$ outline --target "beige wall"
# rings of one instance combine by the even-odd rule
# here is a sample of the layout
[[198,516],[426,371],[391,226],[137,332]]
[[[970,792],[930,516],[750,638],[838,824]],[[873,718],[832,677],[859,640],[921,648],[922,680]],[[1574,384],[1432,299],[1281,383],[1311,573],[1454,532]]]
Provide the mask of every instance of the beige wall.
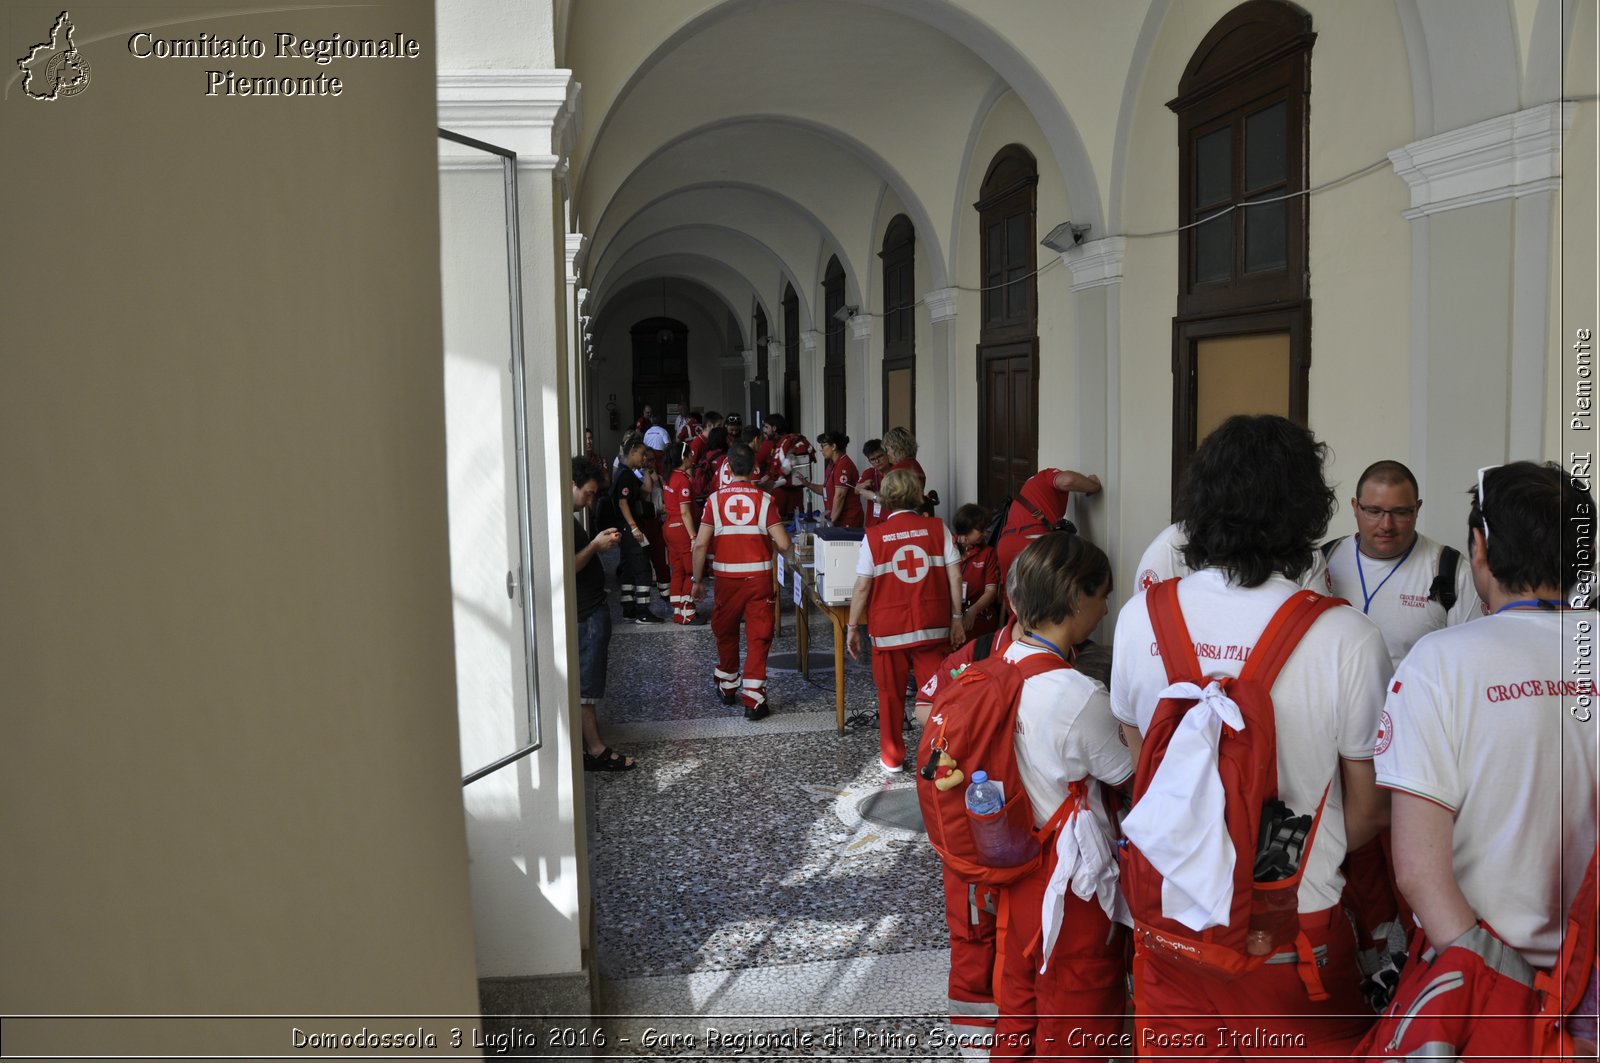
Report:
[[[410,35],[422,43],[419,60],[237,61],[241,73],[335,73],[346,82],[341,98],[205,98],[204,60],[135,61],[125,37],[158,21],[155,6],[73,9],[93,81],[81,95],[47,103],[24,98],[14,77],[0,106],[7,152],[3,218],[5,354],[0,359],[0,558],[0,689],[8,711],[0,768],[3,845],[0,986],[5,1012],[472,1013],[477,1006],[456,729],[446,508],[434,131],[434,36],[431,4],[393,0],[370,7],[246,16],[220,13],[166,27],[162,33]],[[48,34],[56,8],[9,8],[4,49],[15,57]],[[286,1052],[286,1023],[261,1043],[216,1030],[205,1052]],[[7,1051],[63,1050],[60,1040],[7,1027]]]

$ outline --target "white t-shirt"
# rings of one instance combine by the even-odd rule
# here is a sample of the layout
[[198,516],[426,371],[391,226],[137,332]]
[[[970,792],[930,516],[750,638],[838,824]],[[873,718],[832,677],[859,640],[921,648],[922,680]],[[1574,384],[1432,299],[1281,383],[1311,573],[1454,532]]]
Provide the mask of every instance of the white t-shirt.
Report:
[[[859,549],[856,570],[857,577],[873,577],[876,567],[872,555],[869,541],[863,537]],[[960,566],[960,555],[955,543],[955,537],[948,527],[944,525],[943,563],[947,569]],[[914,517],[919,515],[914,512],[906,510],[899,510],[890,514],[879,526],[894,520],[902,515]]]
[[1455,576],[1457,602],[1447,613],[1439,603],[1428,600],[1429,591],[1437,573],[1443,546],[1418,534],[1413,548],[1399,560],[1376,560],[1358,552],[1357,536],[1345,537],[1326,559],[1334,593],[1348,600],[1355,607],[1364,611],[1382,630],[1393,663],[1396,668],[1417,640],[1427,633],[1482,617],[1485,613],[1471,578],[1471,567],[1464,555],[1458,563]]
[[[1146,590],[1157,582],[1189,575],[1192,571],[1184,561],[1182,550],[1187,541],[1180,523],[1170,524],[1159,533],[1140,557],[1135,573],[1134,585],[1140,590]],[[1325,594],[1333,594],[1332,583],[1328,575],[1326,563],[1319,550],[1314,552],[1311,569],[1301,577],[1298,586]]]
[[[1454,811],[1453,866],[1462,891],[1474,911],[1534,966],[1551,966],[1558,952],[1567,909],[1582,879],[1596,838],[1597,731],[1600,715],[1591,663],[1578,675],[1572,667],[1572,640],[1581,619],[1595,629],[1594,611],[1550,612],[1518,609],[1422,636],[1395,674],[1384,708],[1374,764],[1380,786],[1419,796]],[[1590,720],[1584,723],[1571,715],[1582,694],[1588,697]]]
[[[1135,771],[1129,750],[1112,715],[1105,686],[1073,669],[1057,669],[1025,680],[1019,704],[1015,734],[1015,749],[1019,773],[1033,809],[1035,826],[1042,826],[1066,798],[1070,783],[1088,777],[1119,786]],[[1015,641],[1007,647],[1003,657],[1014,664],[1032,655],[1051,653],[1046,649]],[[1090,808],[1109,832],[1110,822],[1097,786],[1090,788]]]
[[[1279,798],[1297,814],[1313,813],[1332,779],[1325,809],[1299,891],[1299,911],[1315,913],[1339,902],[1344,880],[1338,869],[1347,849],[1338,759],[1367,760],[1373,756],[1384,692],[1393,670],[1380,631],[1354,608],[1335,607],[1318,618],[1284,664],[1272,689],[1278,736]],[[1302,587],[1279,575],[1256,588],[1230,585],[1221,569],[1205,569],[1181,580],[1177,597],[1204,673],[1235,677],[1276,609]],[[1115,718],[1146,733],[1167,680],[1142,591],[1121,610],[1116,627],[1111,697]]]

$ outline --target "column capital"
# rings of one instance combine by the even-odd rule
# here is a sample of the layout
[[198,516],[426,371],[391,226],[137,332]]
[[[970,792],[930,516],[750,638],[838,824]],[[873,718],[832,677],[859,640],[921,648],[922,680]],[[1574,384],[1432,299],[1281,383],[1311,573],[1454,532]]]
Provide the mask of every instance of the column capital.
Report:
[[769,359],[775,359],[782,358],[784,354],[784,346],[782,342],[769,338],[767,344],[767,351]]
[[1123,277],[1123,260],[1126,248],[1126,239],[1122,237],[1108,237],[1090,241],[1061,252],[1061,259],[1072,273],[1072,290],[1076,292],[1095,287],[1120,284]]
[[[554,172],[576,139],[578,86],[569,70],[484,70],[442,71],[437,74],[438,122],[443,128],[517,152],[519,168]],[[441,148],[449,153],[476,154],[448,143]]]
[[1411,207],[1401,213],[1411,219],[1478,204],[1554,190],[1560,185],[1560,150],[1576,104],[1555,102],[1479,122],[1414,142],[1387,153],[1397,175],[1407,183],[1411,194]]
[[932,322],[936,324],[954,319],[957,314],[957,306],[958,290],[952,286],[927,292],[922,301],[928,306]]
[[577,263],[588,238],[583,233],[570,233],[565,236],[565,250],[566,280],[568,284],[576,284],[579,279],[579,273]]

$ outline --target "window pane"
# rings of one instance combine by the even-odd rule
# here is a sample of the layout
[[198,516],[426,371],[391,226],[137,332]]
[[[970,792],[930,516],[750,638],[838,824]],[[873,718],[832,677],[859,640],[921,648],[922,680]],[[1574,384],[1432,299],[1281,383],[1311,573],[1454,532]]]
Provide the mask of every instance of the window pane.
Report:
[[1193,230],[1196,260],[1194,282],[1199,283],[1230,279],[1233,268],[1233,215],[1229,213],[1200,224]]
[[1199,209],[1230,201],[1232,194],[1232,127],[1225,127],[1198,138],[1195,145],[1195,208]]
[[1019,213],[1008,216],[1005,220],[1006,232],[1006,253],[1005,264],[1014,270],[1026,264],[1031,251],[1031,244],[1028,237],[1028,215]]
[[1289,414],[1290,350],[1289,334],[1284,332],[1200,340],[1196,345],[1196,441],[1202,441],[1228,417],[1237,414]]
[[885,375],[885,389],[887,404],[887,423],[891,425],[901,425],[914,429],[914,369],[889,369]]
[[1287,200],[1243,208],[1245,215],[1245,272],[1250,273],[1285,268],[1287,264]]
[[1268,184],[1284,181],[1286,177],[1286,103],[1279,102],[1246,118],[1245,187],[1253,190]]
[[985,238],[985,280],[986,286],[998,280],[1003,269],[1004,257],[1004,244],[1002,227],[998,222],[987,226]]

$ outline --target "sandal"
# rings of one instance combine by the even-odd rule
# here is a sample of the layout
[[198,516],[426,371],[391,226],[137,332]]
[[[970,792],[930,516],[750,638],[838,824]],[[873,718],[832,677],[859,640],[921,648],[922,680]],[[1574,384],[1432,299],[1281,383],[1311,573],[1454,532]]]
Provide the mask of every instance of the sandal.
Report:
[[637,762],[630,756],[625,755],[606,747],[598,755],[591,755],[586,750],[583,754],[583,763],[585,771],[619,772],[631,770],[637,766]]

